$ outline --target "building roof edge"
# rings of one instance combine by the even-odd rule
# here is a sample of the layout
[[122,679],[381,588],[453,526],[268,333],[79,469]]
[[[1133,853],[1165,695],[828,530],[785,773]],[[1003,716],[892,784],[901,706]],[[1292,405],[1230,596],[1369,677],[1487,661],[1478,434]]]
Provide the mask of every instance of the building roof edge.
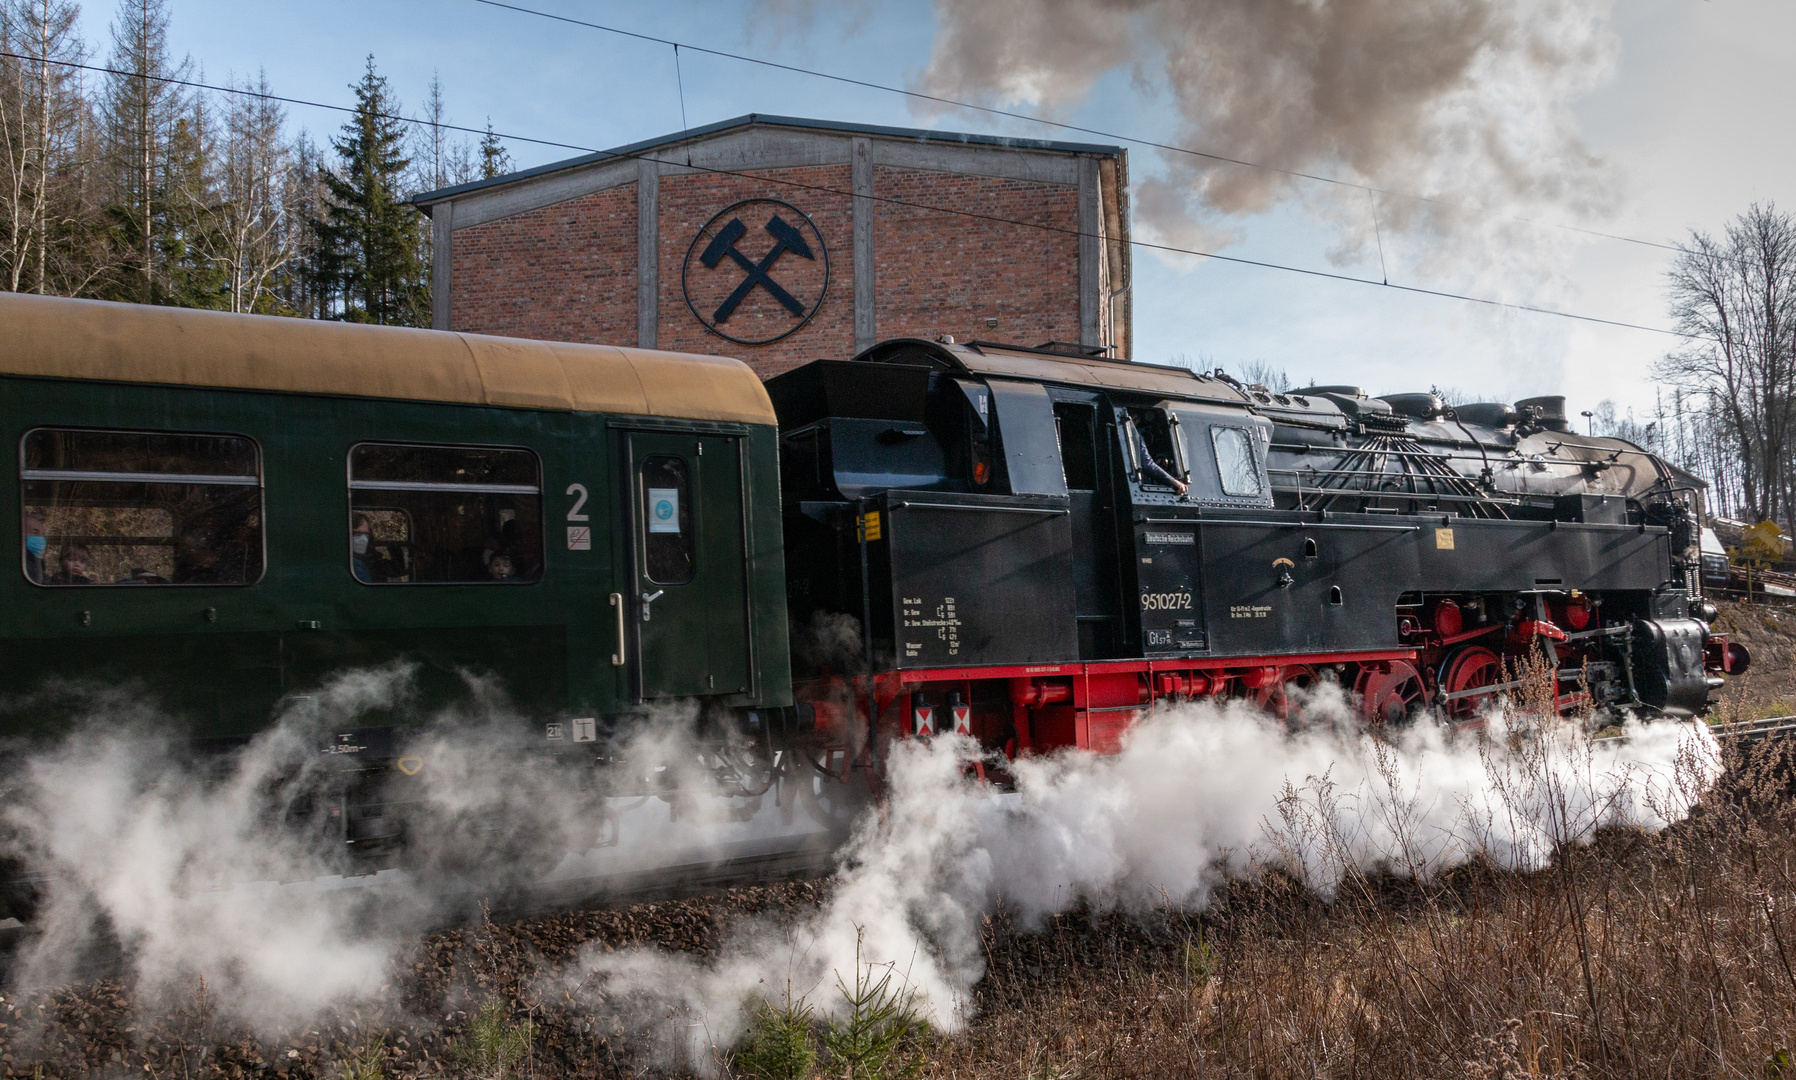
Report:
[[862,135],[897,141],[957,144],[1051,153],[1121,156],[1124,148],[1115,145],[1039,140],[1007,136],[896,127],[753,113],[734,118],[498,176],[420,193],[408,201],[422,209],[470,193],[611,160],[637,158],[650,151],[697,140],[731,130],[751,126],[781,127]]

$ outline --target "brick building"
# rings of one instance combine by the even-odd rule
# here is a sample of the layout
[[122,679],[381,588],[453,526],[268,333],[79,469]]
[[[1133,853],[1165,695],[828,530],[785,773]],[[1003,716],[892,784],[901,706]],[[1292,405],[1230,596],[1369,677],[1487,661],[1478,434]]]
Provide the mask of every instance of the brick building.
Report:
[[765,377],[817,357],[844,357],[888,337],[950,335],[1025,345],[1059,341],[1106,348],[1112,357],[1129,355],[1130,319],[1126,152],[1119,148],[751,115],[661,138],[418,196],[434,225],[433,326],[454,330],[733,355],[749,362]]

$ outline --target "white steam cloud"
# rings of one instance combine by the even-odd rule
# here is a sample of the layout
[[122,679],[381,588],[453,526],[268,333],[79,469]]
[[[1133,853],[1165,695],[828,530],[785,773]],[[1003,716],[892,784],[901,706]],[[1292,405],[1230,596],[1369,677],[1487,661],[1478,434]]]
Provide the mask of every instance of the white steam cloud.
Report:
[[229,758],[196,757],[168,732],[170,718],[123,692],[68,689],[62,701],[76,700],[71,736],[53,748],[15,748],[3,813],[5,854],[28,867],[42,881],[31,932],[9,976],[17,987],[45,987],[123,967],[145,1006],[189,994],[202,978],[223,1016],[268,1031],[308,1021],[326,1007],[368,1000],[394,978],[393,962],[404,939],[443,924],[478,918],[482,904],[542,891],[577,899],[623,876],[706,867],[721,860],[826,844],[844,809],[819,804],[814,788],[782,778],[753,793],[720,781],[715,758],[700,758],[691,709],[649,716],[642,734],[618,749],[626,762],[607,786],[588,762],[555,763],[542,751],[543,725],[515,714],[492,685],[470,677],[464,704],[438,714],[402,748],[415,773],[390,775],[389,793],[407,805],[409,830],[400,868],[346,858],[344,820],[356,757],[320,752],[342,733],[413,705],[413,668],[403,665],[340,674],[315,692],[288,699],[270,727]]
[[[1010,762],[1016,791],[1002,795],[973,775],[977,747],[958,736],[892,746],[885,805],[859,817],[828,903],[794,923],[739,929],[714,958],[591,946],[568,971],[537,974],[593,1009],[600,1029],[623,1028],[701,1071],[739,1037],[753,1001],[803,997],[826,1015],[841,1004],[836,984],[890,969],[940,1029],[963,1025],[983,966],[979,920],[1001,903],[1027,923],[1084,903],[1098,909],[1203,908],[1219,884],[1275,869],[1328,896],[1351,874],[1387,871],[1425,879],[1476,858],[1527,871],[1609,826],[1656,830],[1683,817],[1716,774],[1716,748],[1704,725],[1627,722],[1621,738],[1592,743],[1577,722],[1492,716],[1484,733],[1454,735],[1424,720],[1386,740],[1365,733],[1338,687],[1326,684],[1305,697],[1301,732],[1240,702],[1160,708],[1133,729],[1119,755],[1067,753]],[[114,941],[146,1006],[203,978],[226,1015],[269,1030],[368,999],[391,981],[401,940],[520,883],[566,881],[780,850],[827,839],[865,786],[826,780],[799,762],[758,793],[718,786],[716,760],[698,761],[687,716],[670,714],[628,752],[632,791],[572,782],[513,734],[533,729],[478,683],[466,709],[436,717],[429,737],[409,748],[424,763],[410,795],[429,823],[404,871],[350,878],[318,828],[338,782],[318,737],[406,703],[411,672],[397,667],[347,675],[296,701],[227,767],[184,759],[175,744],[150,735],[151,713],[103,696],[64,745],[26,757],[13,776],[5,823],[14,851],[47,875],[37,935],[25,950],[20,981],[44,986],[79,974],[79,960]]]
[[702,1070],[716,1066],[713,1048],[729,1046],[741,1033],[747,1003],[805,998],[825,1016],[842,1003],[836,987],[882,965],[910,989],[937,1028],[953,1030],[966,1020],[972,988],[984,972],[977,931],[981,916],[1001,901],[1027,923],[1078,905],[1139,911],[1164,904],[1200,910],[1220,883],[1268,869],[1282,870],[1329,896],[1349,874],[1383,871],[1426,878],[1479,857],[1520,871],[1545,867],[1558,847],[1587,843],[1599,828],[1625,825],[1655,831],[1684,816],[1717,771],[1715,745],[1703,725],[1627,723],[1621,738],[1593,743],[1575,722],[1531,722],[1494,716],[1483,735],[1457,736],[1424,721],[1386,742],[1362,731],[1337,688],[1323,686],[1305,704],[1312,726],[1298,735],[1244,703],[1165,708],[1138,725],[1115,757],[1072,752],[1012,763],[1017,792],[1000,796],[968,775],[975,747],[959,737],[897,745],[890,755],[890,801],[881,814],[867,816],[845,852],[840,883],[825,908],[795,928],[746,930],[711,963],[649,950],[588,954],[585,978],[599,981],[616,1018],[633,1025],[664,1023],[663,1048]]

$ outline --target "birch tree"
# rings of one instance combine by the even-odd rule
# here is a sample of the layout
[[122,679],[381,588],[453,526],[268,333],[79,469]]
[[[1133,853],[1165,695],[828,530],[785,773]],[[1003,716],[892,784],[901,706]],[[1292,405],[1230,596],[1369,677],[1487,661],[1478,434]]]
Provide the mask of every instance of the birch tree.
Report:
[[246,80],[241,93],[226,95],[222,132],[217,140],[206,183],[196,190],[190,185],[182,194],[204,217],[204,227],[195,230],[192,243],[198,253],[224,274],[228,311],[253,312],[269,306],[274,278],[297,256],[299,231],[289,219],[285,199],[293,166],[293,151],[284,140],[285,110],[272,96],[264,70],[253,83]]
[[1790,465],[1792,425],[1796,418],[1796,220],[1771,204],[1755,204],[1726,226],[1720,238],[1693,230],[1669,272],[1669,289],[1675,326],[1689,338],[1660,363],[1660,374],[1679,386],[1706,394],[1720,415],[1739,454],[1738,479],[1746,510],[1761,519],[1790,521],[1796,509]]
[[86,223],[81,154],[86,108],[76,70],[68,65],[83,62],[86,49],[75,31],[79,7],[64,0],[20,0],[0,6],[0,42],[11,56],[0,59],[0,216],[5,217],[0,237],[0,268],[9,291],[49,292],[53,276],[51,266],[63,252],[52,250],[52,236]]

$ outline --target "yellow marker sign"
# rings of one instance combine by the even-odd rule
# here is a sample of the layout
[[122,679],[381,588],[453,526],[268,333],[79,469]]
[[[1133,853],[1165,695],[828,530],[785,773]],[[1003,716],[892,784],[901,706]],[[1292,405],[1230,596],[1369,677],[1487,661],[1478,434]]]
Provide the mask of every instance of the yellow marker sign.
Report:
[[882,539],[880,515],[878,511],[871,511],[862,516],[856,538],[870,542]]
[[1435,542],[1437,550],[1455,550],[1454,534],[1452,528],[1436,528],[1435,533]]
[[1767,563],[1782,561],[1784,551],[1783,537],[1777,524],[1770,521],[1762,521],[1757,524],[1746,527],[1743,531],[1742,553],[1746,559],[1754,562]]
[[412,756],[401,756],[395,763],[400,772],[408,776],[415,776],[422,768],[424,763],[422,757]]

